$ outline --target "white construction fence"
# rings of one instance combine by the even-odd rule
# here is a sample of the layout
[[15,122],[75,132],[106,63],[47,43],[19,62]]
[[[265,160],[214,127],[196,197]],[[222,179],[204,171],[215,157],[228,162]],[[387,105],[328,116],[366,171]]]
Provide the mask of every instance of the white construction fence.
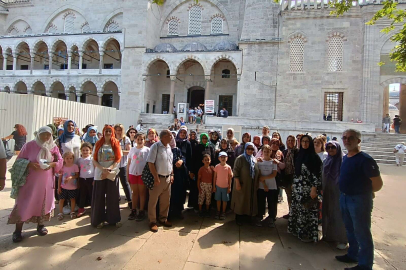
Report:
[[10,135],[14,130],[14,124],[21,124],[26,127],[28,134],[27,141],[34,138],[33,134],[39,127],[53,123],[54,116],[74,120],[79,128],[81,129],[88,124],[93,124],[101,130],[105,124],[109,124],[122,123],[126,129],[131,125],[135,126],[139,115],[134,112],[125,112],[119,111],[114,108],[81,103],[36,95],[0,93],[0,136],[3,137]]

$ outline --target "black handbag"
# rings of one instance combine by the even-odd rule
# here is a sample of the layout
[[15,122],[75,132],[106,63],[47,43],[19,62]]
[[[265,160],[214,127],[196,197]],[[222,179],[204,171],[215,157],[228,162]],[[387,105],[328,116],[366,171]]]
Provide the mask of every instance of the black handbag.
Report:
[[[142,172],[141,178],[144,184],[149,190],[153,190],[154,184],[154,177],[151,172],[149,166],[148,162],[147,162]],[[157,153],[156,158],[157,158],[159,149],[157,149]]]

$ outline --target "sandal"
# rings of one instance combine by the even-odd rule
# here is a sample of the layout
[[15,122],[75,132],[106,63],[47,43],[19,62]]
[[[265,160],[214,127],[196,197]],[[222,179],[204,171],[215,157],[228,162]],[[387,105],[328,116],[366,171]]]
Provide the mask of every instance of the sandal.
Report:
[[38,225],[37,227],[37,231],[39,236],[44,236],[48,234],[48,230],[46,229],[44,225]]
[[23,238],[22,236],[22,232],[21,231],[17,232],[19,231],[15,231],[14,233],[13,231],[12,240],[15,243],[21,242]]
[[76,213],[75,212],[71,212],[70,215],[71,220],[72,219],[76,218]]
[[101,223],[96,226],[97,229],[102,229],[104,226],[104,222]]
[[64,219],[64,214],[63,213],[59,213],[57,217],[58,220],[60,221]]

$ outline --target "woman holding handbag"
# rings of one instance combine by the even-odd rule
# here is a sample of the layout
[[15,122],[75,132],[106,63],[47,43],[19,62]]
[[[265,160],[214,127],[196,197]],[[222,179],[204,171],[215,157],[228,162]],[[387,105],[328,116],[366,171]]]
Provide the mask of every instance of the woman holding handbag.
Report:
[[121,220],[118,196],[119,192],[116,176],[118,172],[118,165],[122,157],[122,153],[119,141],[116,139],[113,127],[106,125],[103,130],[103,137],[96,143],[94,152],[93,163],[95,168],[94,179],[94,183],[92,199],[91,225],[100,229],[104,226],[104,222],[121,227]]

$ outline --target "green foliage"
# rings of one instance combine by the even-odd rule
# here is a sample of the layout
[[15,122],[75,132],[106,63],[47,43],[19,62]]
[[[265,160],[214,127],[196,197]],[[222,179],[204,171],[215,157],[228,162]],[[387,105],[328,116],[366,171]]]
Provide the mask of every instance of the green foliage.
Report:
[[[396,27],[401,25],[401,29],[389,39],[397,44],[391,51],[389,55],[390,57],[390,61],[396,62],[396,72],[406,72],[406,24],[403,22],[406,18],[406,11],[402,9],[398,8],[398,3],[392,0],[388,0],[383,2],[383,6],[381,10],[377,11],[371,20],[366,23],[368,25],[374,25],[377,21],[381,19],[385,19],[389,21],[389,25],[380,31],[387,34],[396,29]],[[329,14],[338,16],[342,15],[350,10],[352,6],[352,1],[346,0],[336,0],[330,3],[331,7],[336,8]],[[381,62],[377,64],[380,66],[386,63]]]

